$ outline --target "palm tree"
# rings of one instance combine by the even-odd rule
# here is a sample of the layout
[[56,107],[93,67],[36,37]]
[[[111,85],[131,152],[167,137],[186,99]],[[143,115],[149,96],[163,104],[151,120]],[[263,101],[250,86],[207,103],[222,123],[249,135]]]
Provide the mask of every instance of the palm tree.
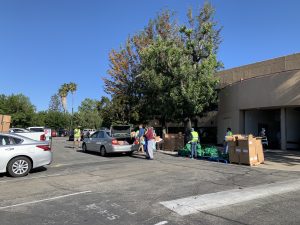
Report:
[[62,85],[58,92],[58,93],[61,98],[62,103],[64,110],[64,112],[67,112],[67,97],[69,90],[68,83],[67,85],[66,83]]
[[72,82],[71,81],[68,85],[68,92],[69,90],[72,94],[72,116],[73,114],[73,110],[74,98],[74,94],[77,90],[77,84]]

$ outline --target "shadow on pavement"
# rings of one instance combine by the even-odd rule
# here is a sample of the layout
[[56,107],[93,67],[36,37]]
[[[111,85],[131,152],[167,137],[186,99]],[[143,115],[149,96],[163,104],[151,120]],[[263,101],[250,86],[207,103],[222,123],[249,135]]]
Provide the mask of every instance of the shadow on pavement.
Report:
[[265,161],[267,161],[277,163],[281,163],[287,166],[292,166],[299,165],[300,167],[300,151],[298,150],[291,151],[277,150],[266,150],[264,153],[265,157]]
[[47,171],[47,168],[45,167],[37,167],[39,168],[35,168],[30,171],[30,174],[40,173],[41,172]]

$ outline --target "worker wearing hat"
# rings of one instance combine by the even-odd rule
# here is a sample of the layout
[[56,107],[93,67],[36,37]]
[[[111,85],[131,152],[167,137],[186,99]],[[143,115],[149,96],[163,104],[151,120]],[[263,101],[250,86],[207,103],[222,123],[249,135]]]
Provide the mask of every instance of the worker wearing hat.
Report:
[[74,149],[76,145],[77,149],[79,149],[80,145],[81,137],[81,133],[80,126],[77,126],[74,130],[74,138],[73,147]]

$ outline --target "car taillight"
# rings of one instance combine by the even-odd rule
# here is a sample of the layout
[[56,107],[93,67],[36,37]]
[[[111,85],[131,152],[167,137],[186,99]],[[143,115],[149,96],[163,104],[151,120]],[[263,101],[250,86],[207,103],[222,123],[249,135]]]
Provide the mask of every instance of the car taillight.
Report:
[[46,138],[45,134],[41,134],[43,135],[40,135],[40,141],[45,141],[46,139]]
[[117,140],[115,139],[112,140],[112,145],[118,145],[119,144]]
[[49,145],[38,145],[35,147],[43,149],[45,151],[51,151],[51,149]]

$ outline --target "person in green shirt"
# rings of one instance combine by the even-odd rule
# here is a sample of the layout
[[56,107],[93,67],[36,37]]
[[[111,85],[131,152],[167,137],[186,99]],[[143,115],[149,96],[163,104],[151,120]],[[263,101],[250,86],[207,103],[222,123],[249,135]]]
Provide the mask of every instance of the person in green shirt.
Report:
[[78,127],[74,129],[74,138],[73,147],[74,149],[76,145],[77,149],[79,149],[80,145],[81,137],[81,133],[80,126],[76,126]]

